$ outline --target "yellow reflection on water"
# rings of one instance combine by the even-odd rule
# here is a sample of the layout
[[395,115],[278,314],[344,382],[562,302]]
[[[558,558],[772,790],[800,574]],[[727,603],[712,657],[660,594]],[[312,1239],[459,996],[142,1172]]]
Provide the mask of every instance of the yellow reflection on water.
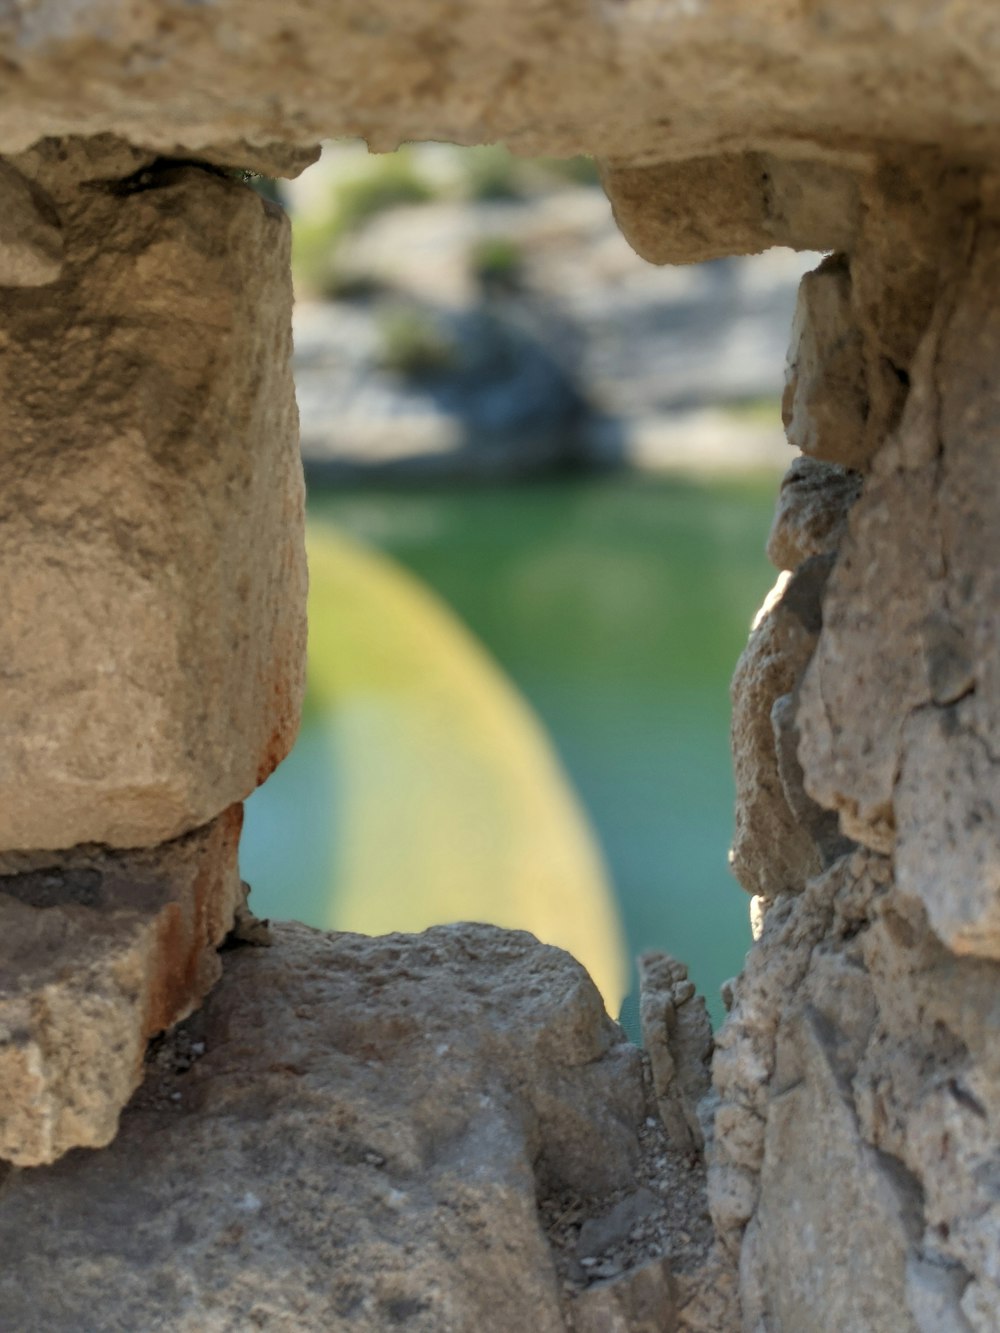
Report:
[[623,933],[606,870],[585,815],[533,711],[474,638],[430,590],[389,559],[323,527],[309,532],[310,693],[312,702],[331,712],[339,790],[334,877],[336,892],[328,927],[372,934],[417,930],[448,921],[473,920],[529,930],[542,940],[568,950],[588,968],[613,1015],[626,992],[627,972]]

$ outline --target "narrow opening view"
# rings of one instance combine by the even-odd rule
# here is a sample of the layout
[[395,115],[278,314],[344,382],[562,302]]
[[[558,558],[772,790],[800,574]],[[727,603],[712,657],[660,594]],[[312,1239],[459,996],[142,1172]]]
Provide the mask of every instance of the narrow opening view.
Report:
[[295,371],[308,490],[309,668],[306,714],[294,753],[248,803],[240,858],[256,914],[374,935],[466,919],[525,929],[579,957],[632,1037],[639,1039],[634,958],[653,948],[684,958],[718,1023],[722,982],[739,971],[750,940],[747,901],[726,866],[733,826],[728,684],[754,612],[774,578],[764,548],[778,484],[791,456],[780,422],[781,371],[799,278],[818,258],[782,250],[677,269],[643,263],[619,234],[590,160],[520,160],[499,149],[422,144],[374,157],[361,145],[335,143],[296,182],[254,182],[286,206],[293,220]]

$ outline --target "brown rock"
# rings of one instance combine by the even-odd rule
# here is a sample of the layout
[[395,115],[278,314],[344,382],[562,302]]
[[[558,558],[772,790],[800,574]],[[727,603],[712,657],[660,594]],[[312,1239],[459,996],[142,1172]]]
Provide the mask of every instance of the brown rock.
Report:
[[735,992],[732,1013],[718,1037],[713,1076],[721,1102],[710,1147],[710,1199],[720,1236],[739,1254],[744,1326],[790,1333],[794,1330],[945,1329],[961,1332],[989,1330],[997,1309],[994,1261],[1000,1239],[991,1174],[1000,1115],[1000,1067],[996,1061],[994,1013],[999,977],[997,964],[951,956],[930,931],[921,905],[893,885],[889,860],[861,850],[843,858],[797,896],[785,896],[773,904]]
[[[982,833],[973,832],[960,853],[941,825],[940,806],[955,829],[975,826],[992,804],[992,740],[1000,731],[1000,672],[992,607],[1000,604],[1000,545],[995,516],[1000,499],[993,450],[1000,405],[991,369],[1000,353],[996,292],[1000,289],[1000,239],[994,228],[981,228],[967,274],[941,302],[913,366],[912,383],[899,431],[876,456],[862,495],[854,507],[825,598],[823,633],[803,683],[798,718],[806,790],[824,807],[838,810],[844,832],[880,851],[899,850],[901,890],[936,900],[931,916],[964,947],[992,949],[995,890]],[[963,714],[947,755],[941,738],[948,719],[915,721],[925,708],[947,709],[959,702]],[[932,863],[942,872],[946,858],[952,869],[930,890],[926,830],[928,817],[940,833]],[[945,928],[944,884],[957,873],[954,920]],[[917,840],[911,853],[897,844],[898,802],[906,810],[907,836]],[[977,898],[983,929],[966,915]],[[945,798],[938,784],[946,771],[952,780]]]
[[618,166],[607,162],[602,169],[602,182],[612,204],[615,218],[626,239],[642,257],[656,264],[701,262],[730,255],[758,253],[774,245],[821,250],[848,248],[854,240],[858,222],[857,182],[852,173],[819,163],[787,160],[758,152],[663,162],[652,166]]
[[528,0],[512,0],[501,9],[485,0],[468,0],[459,10],[441,0],[329,8],[304,0],[227,0],[182,6],[163,0],[128,7],[106,0],[75,4],[47,1],[7,7],[0,16],[0,51],[9,73],[0,96],[0,143],[10,152],[49,136],[114,132],[162,153],[196,155],[208,145],[312,144],[329,137],[363,135],[380,150],[402,140],[511,141],[524,153],[569,154],[578,150],[637,163],[763,151],[851,163],[885,145],[938,145],[956,158],[989,160],[998,146],[1000,95],[995,79],[997,19],[992,5],[933,6],[913,0],[842,0],[834,7],[765,0],[663,5],[652,0],[556,0],[542,8]]
[[802,279],[791,336],[782,413],[789,444],[812,458],[841,464],[850,468],[864,464],[868,454],[866,427],[868,392],[862,333],[853,310],[850,269],[844,255],[831,256]]
[[[674,1157],[677,1197],[643,1196],[671,1219],[667,1253],[626,1247],[615,1280],[563,1287],[543,1218],[554,1195],[578,1221],[607,1216],[668,1151],[662,1131],[649,1128],[640,1054],[605,1015],[597,992],[578,963],[524,934],[464,924],[416,936],[326,936],[297,925],[276,928],[274,948],[229,951],[224,978],[192,1020],[163,1043],[113,1145],[100,1154],[72,1154],[55,1165],[0,1177],[0,1328],[77,1332],[84,1310],[97,1326],[233,1332],[255,1326],[379,1332],[404,1321],[415,1330],[563,1331],[569,1317],[611,1316],[624,1331],[671,1327],[672,1270],[683,1270],[685,1305],[697,1309],[696,1263],[684,1251],[704,1244],[704,1185],[700,1162]],[[39,1244],[43,1219],[59,1216],[57,1244]],[[734,1331],[731,1301],[717,1333]]]
[[54,282],[61,272],[63,253],[62,238],[55,209],[43,194],[8,164],[0,162],[0,287],[34,287]]
[[639,958],[640,1012],[643,1045],[649,1058],[659,1114],[672,1144],[680,1151],[703,1150],[704,1138],[697,1109],[710,1090],[709,1068],[713,1043],[711,1025],[704,999],[696,991],[685,966],[666,954],[647,952]]
[[[906,715],[928,699],[922,649],[929,586],[934,575],[934,484],[931,468],[917,470],[895,466],[891,452],[878,456],[861,497],[852,510],[845,538],[827,586],[824,604],[823,631],[802,684],[797,719],[801,734],[799,750],[807,791],[821,806],[838,811],[844,833],[878,851],[889,852],[894,844],[893,790],[899,765],[903,723]],[[902,435],[910,428],[904,418]]]
[[801,456],[793,461],[781,483],[775,515],[767,544],[767,555],[778,570],[794,570],[805,560],[814,556],[835,554],[845,533],[847,516],[861,489],[861,477],[837,464]]
[[677,1321],[676,1284],[668,1265],[660,1260],[634,1271],[625,1278],[592,1287],[572,1303],[573,1333],[674,1333],[680,1326]]
[[830,562],[819,556],[802,566],[794,576],[781,576],[758,615],[750,640],[739,661],[731,684],[733,757],[737,796],[734,841],[730,860],[733,871],[747,892],[771,899],[781,892],[798,891],[821,866],[821,852],[816,843],[811,803],[792,808],[784,785],[794,777],[787,762],[782,773],[772,714],[776,704],[793,693],[813,654],[822,618],[821,600]]
[[253,790],[285,755],[295,738],[304,679],[305,585],[301,468],[296,447],[297,420],[289,364],[288,220],[248,188],[196,167],[142,167],[126,178],[101,172],[136,160],[102,145],[48,145],[22,164],[50,189],[66,241],[63,277],[45,287],[7,293],[0,316],[0,593],[5,607],[0,639],[6,681],[0,740],[0,847],[38,849],[98,841],[122,848],[156,844],[202,824]]
[[236,856],[243,811],[236,805],[208,826],[164,846],[130,852],[85,846],[58,853],[9,854],[0,858],[0,1156],[25,1167],[53,1161],[75,1146],[102,1147],[114,1137],[121,1111],[141,1079],[146,1040],[192,1013],[222,972],[216,951],[229,930],[242,895]]
[[[876,1330],[880,1333],[914,1333],[904,1294],[909,1245],[919,1240],[923,1229],[919,1186],[894,1160],[882,1157],[862,1141],[838,1061],[840,1036],[817,1012],[806,1011],[785,1023],[779,1044],[777,1077],[768,1109],[766,1143],[760,1182],[760,1203],[743,1261],[766,1272],[766,1314],[778,1330],[813,1329],[817,1333]],[[756,1312],[744,1309],[751,1320]]]

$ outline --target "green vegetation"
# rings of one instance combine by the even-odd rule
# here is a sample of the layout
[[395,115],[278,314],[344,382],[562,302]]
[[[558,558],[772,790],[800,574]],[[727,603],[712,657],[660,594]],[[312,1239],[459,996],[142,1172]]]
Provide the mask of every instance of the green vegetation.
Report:
[[434,197],[435,191],[418,169],[408,148],[402,148],[393,153],[369,157],[363,170],[337,183],[331,226],[337,235],[357,228],[382,212],[402,205],[423,203]]
[[510,238],[499,236],[481,238],[470,247],[468,258],[471,273],[483,288],[516,289],[519,285],[523,275],[524,259],[522,250],[518,243]]
[[516,157],[498,144],[480,147],[454,150],[460,155],[464,185],[462,193],[466,198],[477,201],[513,200],[558,186],[577,185],[589,186],[598,184],[598,174],[592,159],[586,157],[529,159]]
[[[320,299],[349,299],[372,294],[358,278],[344,272],[338,255],[343,239],[389,209],[449,198],[471,202],[514,201],[553,189],[596,184],[597,176],[593,162],[588,157],[529,159],[515,157],[498,144],[468,148],[437,149],[436,157],[421,156],[420,147],[405,146],[392,153],[363,155],[352,149],[333,183],[326,204],[296,219],[293,235],[293,268],[299,288]],[[513,243],[488,240],[481,243],[482,257],[470,256],[474,273],[485,284],[509,284],[515,281],[521,258],[513,253]],[[257,178],[250,183],[270,196],[269,183]],[[444,152],[445,169],[434,169]]]
[[467,198],[474,201],[511,200],[521,198],[525,193],[522,164],[503,148],[495,145],[465,149],[462,153],[461,161],[463,180],[462,194]]
[[581,155],[568,158],[553,158],[549,157],[537,159],[533,165],[546,177],[572,185],[583,186],[599,186],[599,175],[593,158]]
[[414,305],[390,305],[378,313],[377,323],[380,342],[379,361],[383,367],[409,379],[423,379],[453,368],[456,361],[456,349],[454,343],[440,327],[434,317]]
[[417,168],[410,149],[402,148],[393,153],[369,157],[352,173],[338,180],[333,188],[326,210],[313,216],[297,220],[293,233],[293,270],[297,279],[312,295],[325,299],[347,299],[358,294],[358,279],[343,274],[337,260],[337,248],[343,237],[382,213],[399,206],[423,203],[434,197],[434,188]]
[[781,400],[777,397],[767,396],[759,397],[731,399],[720,404],[723,411],[729,416],[745,424],[754,425],[773,425],[781,422]]

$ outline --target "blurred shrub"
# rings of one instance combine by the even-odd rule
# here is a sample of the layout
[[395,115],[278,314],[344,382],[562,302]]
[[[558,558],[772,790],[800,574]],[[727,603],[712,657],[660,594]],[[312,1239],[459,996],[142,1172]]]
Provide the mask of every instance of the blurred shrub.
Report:
[[524,165],[498,144],[466,149],[462,151],[463,195],[473,201],[507,200],[522,198],[525,192]]
[[567,158],[540,158],[533,163],[539,172],[552,180],[579,186],[597,186],[600,182],[596,164],[592,158],[582,155]]
[[595,163],[588,157],[524,159],[515,156],[499,145],[454,150],[461,156],[464,181],[463,196],[475,201],[514,200],[562,185],[589,186],[599,184]]
[[[355,157],[336,174],[325,206],[296,219],[293,235],[293,268],[299,289],[321,299],[351,299],[371,294],[371,284],[342,272],[337,257],[341,240],[380,214],[398,206],[419,204],[443,197],[471,202],[514,201],[556,189],[597,183],[597,174],[592,160],[587,157],[519,159],[497,144],[477,147],[444,149],[450,169],[436,173],[418,147],[405,146],[392,153]],[[512,243],[490,239],[475,248],[482,253],[470,255],[471,270],[483,285],[515,285],[522,260]],[[442,146],[436,146],[439,164]]]
[[416,167],[410,149],[402,148],[393,153],[372,156],[361,170],[337,183],[334,193],[334,205],[331,224],[338,235],[355,228],[381,213],[400,205],[423,203],[434,197],[435,190]]
[[520,284],[523,276],[524,258],[522,249],[517,242],[507,237],[483,237],[470,247],[468,258],[470,271],[480,286],[486,289],[516,289]]
[[720,405],[728,416],[748,424],[763,425],[773,425],[781,423],[781,399],[775,396],[751,396],[724,400]]
[[378,362],[385,368],[409,379],[423,379],[452,370],[457,364],[457,350],[452,340],[441,328],[432,315],[418,307],[406,305],[392,305],[380,311],[377,318],[377,328],[379,340]]
[[371,285],[355,276],[344,275],[337,264],[337,247],[342,238],[381,213],[402,205],[423,203],[434,197],[436,191],[416,167],[410,150],[403,148],[394,153],[371,156],[352,172],[336,180],[331,191],[328,206],[324,211],[297,220],[293,232],[293,269],[297,282],[312,295],[325,299],[351,299],[370,292]]

